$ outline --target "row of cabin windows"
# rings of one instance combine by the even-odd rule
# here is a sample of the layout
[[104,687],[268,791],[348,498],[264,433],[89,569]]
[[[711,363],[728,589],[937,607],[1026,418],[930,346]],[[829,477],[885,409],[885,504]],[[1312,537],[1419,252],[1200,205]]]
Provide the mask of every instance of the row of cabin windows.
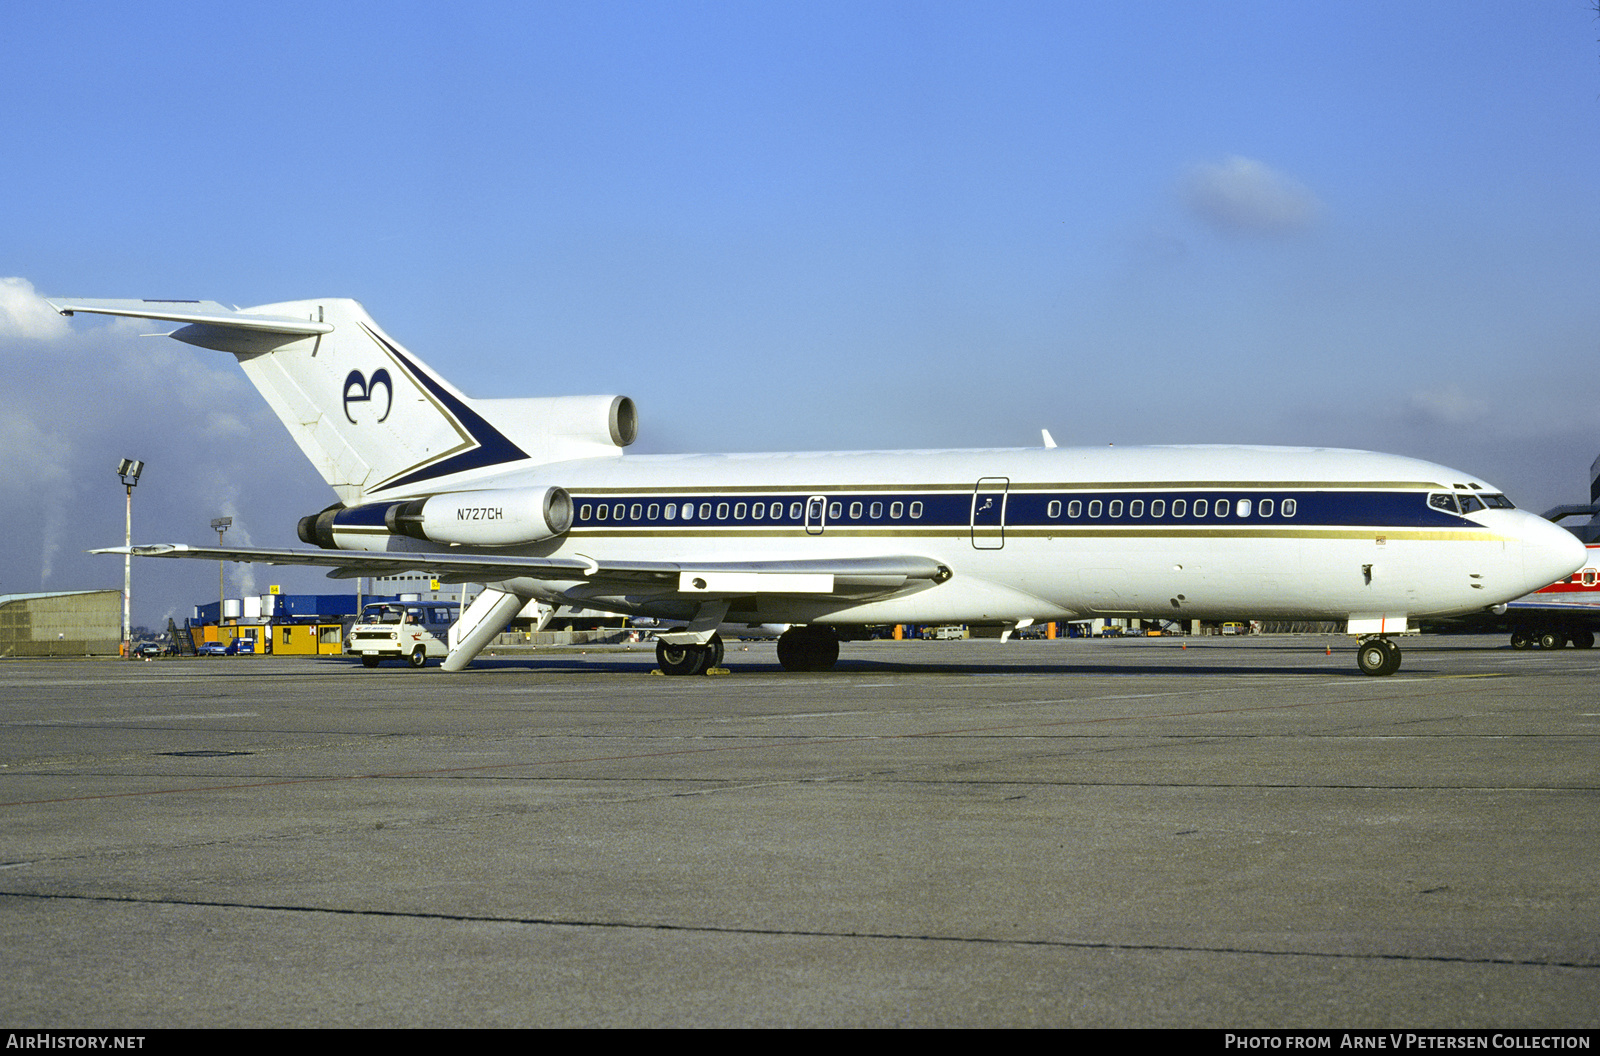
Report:
[[[1271,499],[1254,500],[1242,498],[1234,501],[1219,498],[1213,505],[1208,499],[1175,499],[1170,502],[1171,517],[1176,518],[1191,516],[1196,519],[1212,516],[1218,519],[1227,518],[1230,514],[1242,518],[1250,517],[1253,510],[1259,518],[1272,518],[1275,513],[1282,518],[1293,518],[1297,512],[1297,502],[1293,499],[1285,499],[1278,503]],[[1097,519],[1104,515],[1112,519],[1121,518],[1124,512],[1124,500],[1114,499],[1107,502],[1096,499],[1086,503],[1088,519]],[[1150,518],[1162,518],[1168,516],[1168,500],[1155,499],[1148,502]],[[1070,500],[1065,506],[1067,519],[1079,519],[1085,515],[1085,503],[1081,500]],[[1127,517],[1140,518],[1145,516],[1146,500],[1135,499],[1126,502]],[[1048,504],[1048,516],[1053,519],[1061,518],[1063,503],[1056,499]]]
[[[712,520],[712,503],[699,503],[686,502],[661,504],[622,503],[579,506],[579,521],[631,520],[635,521]],[[715,519],[741,521],[747,518],[754,521],[785,519],[784,503],[776,502],[718,503],[715,509]],[[850,503],[850,519],[861,520],[865,514],[872,520],[883,520],[886,508],[889,520],[920,519],[925,511],[921,501],[884,503],[875,501],[868,506],[861,502]],[[787,520],[801,521],[804,505],[796,500],[787,506]],[[835,520],[843,518],[843,502],[835,501],[828,506],[828,519]],[[812,521],[820,520],[821,508],[812,508]]]

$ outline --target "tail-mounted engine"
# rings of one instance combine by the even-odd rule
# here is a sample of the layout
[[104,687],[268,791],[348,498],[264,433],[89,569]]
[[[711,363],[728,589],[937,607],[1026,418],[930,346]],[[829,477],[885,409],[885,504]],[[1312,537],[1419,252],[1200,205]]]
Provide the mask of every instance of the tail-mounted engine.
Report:
[[544,488],[510,489],[443,494],[390,506],[384,518],[389,531],[432,542],[486,546],[506,546],[537,542],[564,534],[571,526],[575,515],[571,497],[565,489],[553,486]]
[[496,547],[533,543],[563,535],[572,525],[575,508],[565,488],[550,486],[542,488],[505,489],[449,493],[396,503],[374,503],[354,507],[334,506],[300,520],[297,533],[303,542],[327,549],[386,549],[386,537],[397,534],[435,543]]

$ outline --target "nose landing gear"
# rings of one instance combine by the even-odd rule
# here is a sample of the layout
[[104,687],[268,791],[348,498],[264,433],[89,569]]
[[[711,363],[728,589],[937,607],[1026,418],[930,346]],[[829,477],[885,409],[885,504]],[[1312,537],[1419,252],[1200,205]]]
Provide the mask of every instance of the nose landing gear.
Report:
[[1387,638],[1376,636],[1370,636],[1361,639],[1358,646],[1357,657],[1358,668],[1363,674],[1371,676],[1384,676],[1391,675],[1400,669],[1402,657],[1401,650],[1394,642]]

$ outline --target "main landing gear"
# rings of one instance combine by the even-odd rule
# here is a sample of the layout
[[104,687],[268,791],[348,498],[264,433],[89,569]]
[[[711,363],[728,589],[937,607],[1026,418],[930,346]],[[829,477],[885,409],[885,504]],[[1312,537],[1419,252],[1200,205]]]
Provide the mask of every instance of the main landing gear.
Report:
[[702,674],[720,665],[724,656],[724,645],[719,635],[714,634],[705,645],[673,645],[658,641],[656,650],[657,660],[661,671],[667,675],[693,675]]
[[[777,652],[780,663],[786,671],[818,672],[830,670],[838,659],[840,644],[838,637],[828,628],[817,626],[800,626],[785,631],[777,640]],[[720,666],[724,656],[724,646],[720,636],[715,635],[704,645],[676,645],[657,641],[656,654],[659,668],[665,675],[698,675]]]
[[1398,646],[1388,638],[1373,636],[1362,638],[1358,646],[1357,657],[1358,668],[1363,674],[1371,676],[1385,676],[1394,674],[1401,666],[1402,654]]
[[776,645],[779,662],[786,671],[816,672],[830,670],[836,663],[839,653],[839,640],[833,632],[825,627],[809,625],[788,629],[778,639]]
[[1510,641],[1512,648],[1522,650],[1535,647],[1547,650],[1560,649],[1570,643],[1574,648],[1585,649],[1593,648],[1595,644],[1595,633],[1587,628],[1568,630],[1553,628],[1536,628],[1518,627],[1511,632]]

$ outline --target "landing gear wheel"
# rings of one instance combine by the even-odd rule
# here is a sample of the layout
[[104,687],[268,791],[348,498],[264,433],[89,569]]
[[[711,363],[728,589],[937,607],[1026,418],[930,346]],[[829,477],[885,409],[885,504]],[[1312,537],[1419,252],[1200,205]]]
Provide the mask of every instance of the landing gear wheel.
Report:
[[779,637],[777,644],[778,660],[785,670],[814,672],[830,670],[837,661],[839,653],[839,642],[837,637],[826,628],[808,626],[788,630]]
[[1531,648],[1533,644],[1533,640],[1531,634],[1525,631],[1513,631],[1510,637],[1510,644],[1513,649],[1518,650],[1525,650]]
[[673,646],[665,642],[658,642],[656,652],[658,665],[665,675],[693,675],[702,673],[708,666],[711,651],[707,646],[693,645]]
[[708,653],[704,670],[708,671],[721,666],[725,653],[724,644],[719,635],[714,634],[705,647]]
[[417,645],[409,655],[408,660],[411,666],[419,669],[425,666],[427,657],[425,647],[421,645]]
[[1363,674],[1371,676],[1386,676],[1395,673],[1401,665],[1402,654],[1398,646],[1388,639],[1378,638],[1364,641],[1359,645],[1357,656],[1358,668]]
[[1574,632],[1571,636],[1571,643],[1574,648],[1583,649],[1588,649],[1593,648],[1595,641],[1595,633],[1591,630],[1582,630]]
[[362,661],[363,665],[368,668],[375,668],[379,666],[380,658],[376,656],[363,656]]
[[1565,646],[1567,640],[1565,635],[1558,631],[1546,631],[1539,635],[1537,643],[1540,649],[1549,650],[1557,650]]

